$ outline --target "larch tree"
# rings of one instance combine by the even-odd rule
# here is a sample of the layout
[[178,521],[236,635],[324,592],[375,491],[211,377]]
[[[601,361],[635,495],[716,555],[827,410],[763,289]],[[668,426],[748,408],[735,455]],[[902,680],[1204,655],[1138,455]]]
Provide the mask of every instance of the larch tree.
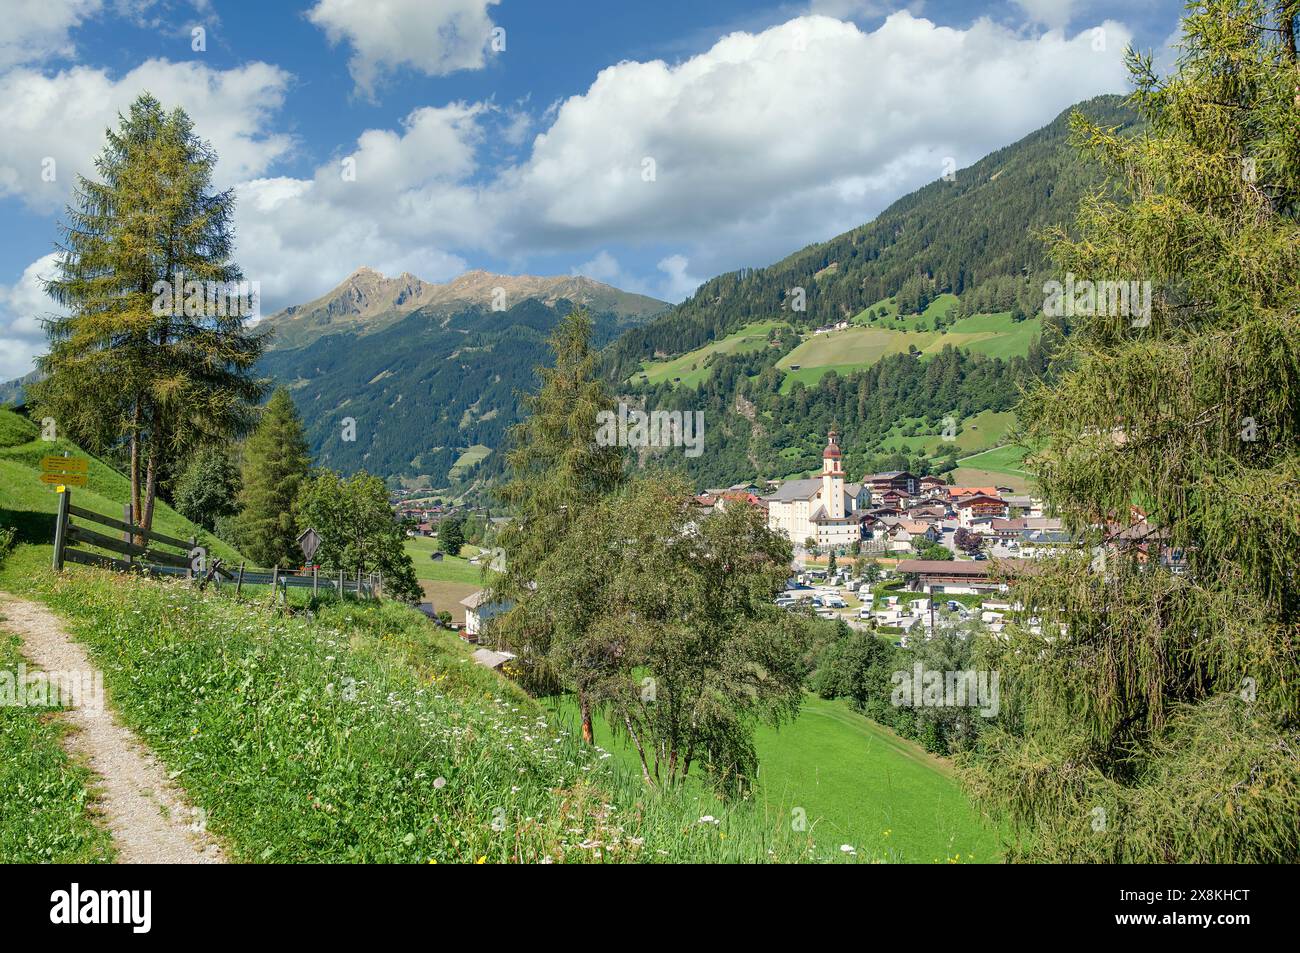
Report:
[[147,92],[135,100],[115,130],[108,130],[106,146],[96,161],[97,178],[79,177],[73,204],[67,208],[56,277],[46,282],[46,291],[68,314],[45,321],[50,351],[37,362],[42,378],[30,394],[41,415],[53,417],[62,431],[98,452],[124,456],[129,474],[133,522],[150,529],[160,480],[176,472],[195,446],[225,444],[246,432],[264,390],[253,369],[265,348],[265,337],[249,328],[252,300],[238,285],[243,275],[232,260],[234,191],[215,191],[211,182],[217,157],[182,109],[167,111]]
[[1082,281],[1151,282],[1151,309],[1088,305],[1086,286],[1054,378],[1028,394],[1021,408],[1043,494],[1092,548],[1084,555],[1044,563],[1016,585],[1017,598],[1032,617],[993,652],[1018,723],[986,732],[965,776],[978,801],[1015,825],[1012,860],[1126,862],[1293,862],[1300,857],[1300,216],[1300,74],[1295,63],[1295,0],[1203,0],[1188,7],[1179,57],[1170,77],[1158,77],[1150,58],[1129,52],[1134,104],[1148,124],[1140,134],[1123,136],[1075,117],[1076,142],[1107,169],[1118,195],[1097,194],[1082,204],[1073,231],[1057,233],[1053,252],[1061,274]]
[[291,396],[286,388],[277,388],[261,414],[261,420],[243,446],[242,487],[239,497],[239,512],[234,522],[238,546],[258,565],[267,567],[300,565],[304,557],[297,543],[298,530],[294,509],[302,485],[309,471],[311,460],[302,423]]
[[[573,672],[565,672],[551,652],[557,622],[526,613],[521,606],[533,594],[535,573],[547,555],[598,500],[623,484],[624,454],[620,447],[599,445],[596,438],[600,413],[614,410],[613,398],[596,372],[597,356],[590,343],[592,327],[589,316],[581,310],[569,313],[554,330],[548,342],[555,356],[553,366],[539,368],[540,389],[526,399],[527,418],[512,430],[508,461],[512,477],[498,494],[514,515],[498,539],[505,556],[504,570],[491,581],[490,594],[494,601],[512,606],[497,624],[524,661],[527,675],[537,686],[574,688]],[[591,701],[579,691],[583,739],[592,741]]]

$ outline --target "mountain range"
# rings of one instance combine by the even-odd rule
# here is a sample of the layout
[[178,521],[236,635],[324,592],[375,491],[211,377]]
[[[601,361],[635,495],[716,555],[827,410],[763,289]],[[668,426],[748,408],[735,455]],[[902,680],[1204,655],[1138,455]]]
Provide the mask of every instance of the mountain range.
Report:
[[[397,484],[471,495],[502,473],[505,432],[520,418],[521,396],[536,387],[535,367],[548,359],[545,336],[571,308],[590,310],[605,372],[623,396],[648,406],[706,411],[706,453],[694,460],[664,455],[700,485],[725,485],[759,476],[785,477],[816,468],[826,429],[836,424],[850,472],[888,464],[921,468],[952,467],[957,451],[974,452],[1001,441],[1019,385],[1046,369],[1053,339],[1069,332],[1068,322],[1047,322],[1041,314],[1041,280],[1050,268],[1042,230],[1070,222],[1083,195],[1106,185],[1069,142],[1069,115],[1076,108],[1106,126],[1133,127],[1136,120],[1119,96],[1082,102],[1031,135],[902,198],[870,222],[762,268],[747,268],[712,278],[676,307],[581,276],[503,276],[475,270],[441,284],[359,268],[327,294],[273,314],[263,323],[275,336],[260,370],[291,390],[305,421],[316,461],[345,470],[364,468]],[[940,442],[940,419],[955,416],[962,439]],[[21,382],[12,382],[6,394],[21,397]]]
[[634,322],[666,310],[667,303],[646,296],[626,292],[584,276],[507,276],[474,269],[444,284],[428,283],[407,272],[391,278],[363,265],[336,287],[313,301],[283,309],[267,318],[263,324],[275,333],[273,348],[288,349],[305,346],[322,336],[341,333],[369,334],[385,329],[415,311],[441,319],[475,308],[503,311],[524,300],[535,300],[551,307],[564,300],[598,313],[608,313],[623,321]]

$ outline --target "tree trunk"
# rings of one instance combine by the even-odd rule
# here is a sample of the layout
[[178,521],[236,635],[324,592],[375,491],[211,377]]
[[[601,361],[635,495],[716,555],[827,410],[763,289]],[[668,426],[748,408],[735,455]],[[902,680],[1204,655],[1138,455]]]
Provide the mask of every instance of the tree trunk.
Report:
[[[142,513],[141,505],[139,423],[140,413],[138,403],[132,411],[132,427],[130,435],[130,456],[129,475],[130,489],[131,523],[136,526],[140,526]],[[133,542],[137,545],[145,545],[143,537],[133,536]]]
[[646,755],[639,736],[635,730],[629,716],[625,712],[624,717],[625,725],[633,741],[639,756],[644,780],[648,786],[655,786],[649,771]]
[[1295,27],[1295,20],[1300,11],[1300,4],[1295,0],[1279,0],[1279,16],[1284,56],[1294,66],[1297,62],[1297,51]]
[[592,724],[592,717],[589,699],[584,692],[579,692],[579,702],[581,718],[581,724],[582,738],[585,744],[594,744],[594,734]]
[[152,527],[152,523],[156,493],[156,482],[157,470],[155,458],[156,450],[151,447],[147,460],[143,504],[144,508],[142,517],[139,525],[144,529],[149,531]]

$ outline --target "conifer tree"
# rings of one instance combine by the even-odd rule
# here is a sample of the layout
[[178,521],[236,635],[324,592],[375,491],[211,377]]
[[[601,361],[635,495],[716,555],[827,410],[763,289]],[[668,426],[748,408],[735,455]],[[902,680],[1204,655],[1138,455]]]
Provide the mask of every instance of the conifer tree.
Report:
[[1293,862],[1300,857],[1300,224],[1300,76],[1295,65],[1294,0],[1204,0],[1189,5],[1179,60],[1171,76],[1158,78],[1150,58],[1130,53],[1134,103],[1149,124],[1141,135],[1125,137],[1076,117],[1076,141],[1108,170],[1121,194],[1111,199],[1099,193],[1082,204],[1073,234],[1060,233],[1054,250],[1060,272],[1081,280],[1151,281],[1154,291],[1149,315],[1107,306],[1079,314],[1054,378],[1028,395],[1021,409],[1045,498],[1093,545],[1088,554],[1044,564],[1016,585],[1016,594],[1034,620],[995,646],[993,664],[1002,670],[1004,709],[1020,713],[1011,726],[986,732],[966,779],[982,804],[1012,819],[1018,833],[1008,856],[1016,860],[1130,862]]
[[46,283],[46,292],[70,313],[46,322],[50,349],[37,363],[44,379],[31,390],[41,415],[55,418],[61,430],[98,452],[124,455],[129,473],[133,522],[149,529],[159,483],[198,445],[224,443],[246,431],[264,389],[252,371],[266,344],[263,336],[248,329],[247,300],[231,301],[230,288],[243,277],[231,259],[233,191],[214,192],[211,177],[218,156],[197,134],[183,109],[166,112],[158,100],[145,92],[132,104],[96,161],[98,178],[80,177],[59,248],[58,276]]
[[[623,481],[624,452],[618,446],[600,446],[596,440],[599,413],[614,410],[614,401],[596,371],[596,355],[590,344],[592,323],[585,311],[573,311],[556,327],[548,342],[555,355],[554,366],[538,368],[542,386],[525,400],[529,416],[512,430],[508,461],[513,475],[499,496],[511,509],[514,519],[501,532],[499,542],[505,553],[505,570],[491,585],[492,598],[517,605],[529,596],[537,569],[550,551],[600,498],[614,491]],[[555,665],[551,652],[555,623],[535,620],[523,625],[523,612],[504,619],[501,628],[511,633],[511,643],[527,661],[530,677],[543,686],[573,688],[573,680]],[[590,700],[579,692],[583,737],[592,740]]]
[[294,510],[301,486],[310,468],[310,457],[302,423],[289,392],[283,387],[276,389],[262,414],[257,428],[244,444],[240,511],[235,523],[240,549],[261,567],[301,565],[304,556],[297,544],[298,531]]

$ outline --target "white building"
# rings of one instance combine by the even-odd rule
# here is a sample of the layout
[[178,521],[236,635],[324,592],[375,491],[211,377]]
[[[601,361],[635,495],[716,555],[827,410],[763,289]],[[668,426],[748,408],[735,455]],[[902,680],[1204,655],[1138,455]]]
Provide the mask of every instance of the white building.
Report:
[[823,468],[820,478],[787,481],[773,494],[764,498],[768,505],[768,527],[786,535],[795,546],[802,546],[808,538],[814,540],[820,548],[848,546],[862,537],[856,513],[863,498],[861,485],[846,485],[842,465],[842,455],[837,443],[837,432],[832,429],[823,456]]

